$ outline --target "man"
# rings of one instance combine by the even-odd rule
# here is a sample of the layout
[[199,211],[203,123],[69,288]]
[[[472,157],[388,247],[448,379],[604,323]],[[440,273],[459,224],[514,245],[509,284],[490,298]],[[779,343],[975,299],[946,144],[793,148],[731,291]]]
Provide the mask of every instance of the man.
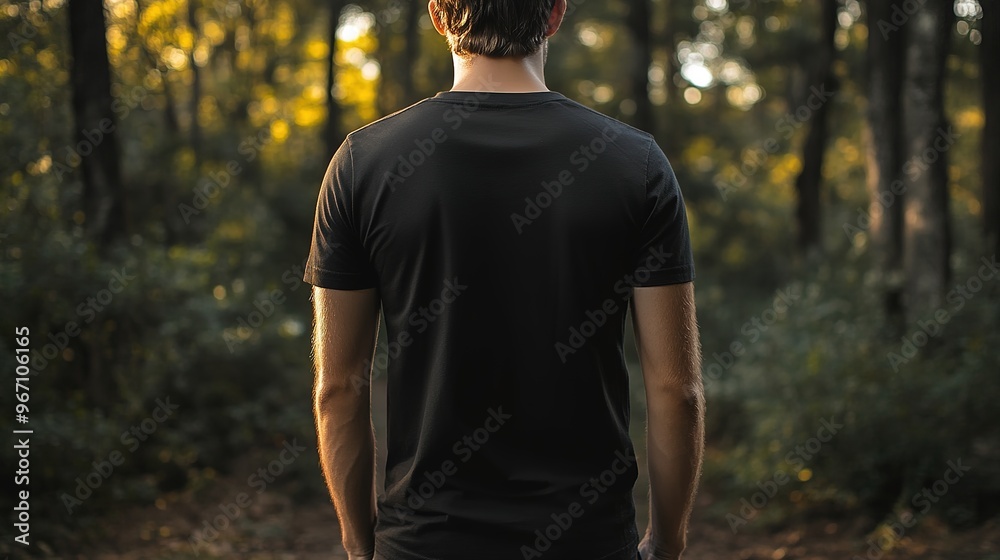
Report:
[[[703,402],[693,288],[694,271],[684,204],[674,173],[652,137],[546,89],[543,74],[548,39],[561,26],[566,0],[431,0],[428,7],[435,29],[447,38],[456,62],[454,87],[349,134],[332,159],[319,194],[314,235],[305,280],[314,285],[316,374],[314,399],[321,463],[340,524],[343,545],[351,560],[673,560],[681,556],[703,448]],[[626,311],[631,306],[646,394],[651,523],[640,543],[631,492],[638,472],[629,430],[629,384],[622,350]],[[389,347],[385,489],[376,499],[373,436],[368,389],[381,305]]]

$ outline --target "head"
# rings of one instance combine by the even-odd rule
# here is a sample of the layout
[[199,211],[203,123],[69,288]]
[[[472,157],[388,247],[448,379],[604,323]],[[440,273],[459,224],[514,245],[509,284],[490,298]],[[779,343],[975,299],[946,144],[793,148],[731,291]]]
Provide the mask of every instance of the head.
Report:
[[438,32],[446,37],[453,54],[464,57],[478,56],[523,58],[536,54],[542,49],[547,39],[558,30],[566,10],[566,0],[430,0],[428,8],[433,23]]

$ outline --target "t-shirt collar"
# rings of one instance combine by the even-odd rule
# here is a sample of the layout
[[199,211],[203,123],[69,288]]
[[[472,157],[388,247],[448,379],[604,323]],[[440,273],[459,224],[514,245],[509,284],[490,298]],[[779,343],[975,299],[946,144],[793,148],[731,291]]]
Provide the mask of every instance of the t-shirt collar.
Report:
[[474,103],[478,105],[495,106],[512,106],[534,104],[557,100],[566,99],[561,93],[553,91],[529,92],[497,92],[475,91],[458,91],[450,90],[438,92],[432,99],[448,102],[465,103]]

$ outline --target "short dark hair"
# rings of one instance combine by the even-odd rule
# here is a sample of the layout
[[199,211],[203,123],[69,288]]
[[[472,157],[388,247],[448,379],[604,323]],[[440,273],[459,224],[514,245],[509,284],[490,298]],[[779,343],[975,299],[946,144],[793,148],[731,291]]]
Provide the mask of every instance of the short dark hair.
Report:
[[449,46],[456,55],[482,55],[492,57],[524,57],[535,53],[545,41],[549,18],[556,0],[437,0],[440,20],[449,33]]

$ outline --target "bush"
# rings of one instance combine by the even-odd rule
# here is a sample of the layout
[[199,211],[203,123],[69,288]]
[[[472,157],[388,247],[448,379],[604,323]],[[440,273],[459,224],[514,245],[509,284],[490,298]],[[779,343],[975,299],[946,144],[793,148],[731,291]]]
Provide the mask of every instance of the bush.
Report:
[[[736,512],[740,498],[749,498],[781,471],[790,477],[775,499],[764,506],[772,518],[780,518],[789,511],[824,504],[881,518],[895,511],[938,515],[956,526],[981,521],[997,513],[996,498],[1000,493],[1000,430],[1000,377],[1000,334],[995,325],[1000,313],[999,282],[994,282],[960,307],[945,303],[951,320],[942,325],[919,318],[899,333],[882,311],[877,288],[853,271],[870,269],[867,263],[850,262],[857,257],[843,257],[820,266],[803,281],[781,289],[800,296],[788,307],[772,294],[758,301],[757,310],[746,317],[751,327],[733,338],[745,345],[745,355],[733,358],[730,368],[711,367],[729,359],[712,357],[715,348],[728,348],[729,342],[705,344],[705,366],[711,443],[721,450],[706,469],[707,484],[724,488],[733,498],[725,512]],[[955,278],[966,279],[975,274],[976,259],[968,259],[972,264],[956,272]],[[959,461],[970,469],[959,478],[947,471]],[[833,434],[820,429],[831,422],[844,425]]]

